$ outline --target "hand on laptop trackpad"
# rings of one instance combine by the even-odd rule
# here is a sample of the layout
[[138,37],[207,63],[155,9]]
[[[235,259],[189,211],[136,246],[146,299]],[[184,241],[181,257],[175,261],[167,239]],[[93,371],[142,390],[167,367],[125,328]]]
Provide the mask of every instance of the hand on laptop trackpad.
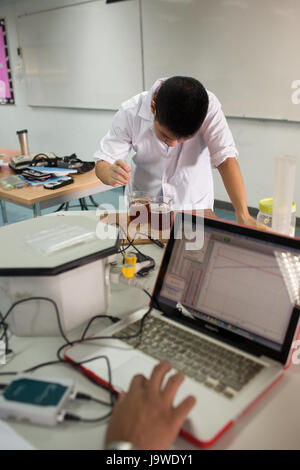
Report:
[[124,363],[113,371],[113,382],[117,387],[123,391],[128,391],[130,384],[132,379],[135,375],[140,374],[144,375],[147,379],[150,378],[153,368],[156,364],[158,362],[149,358],[140,357],[136,356]]
[[[150,358],[139,357],[137,356],[124,363],[113,371],[113,381],[114,383],[120,391],[128,391],[130,384],[132,379],[135,375],[140,374],[144,375],[147,379],[149,379],[153,371],[154,366],[159,362],[155,360]],[[176,371],[172,368],[165,376],[162,385],[162,389],[168,380]]]

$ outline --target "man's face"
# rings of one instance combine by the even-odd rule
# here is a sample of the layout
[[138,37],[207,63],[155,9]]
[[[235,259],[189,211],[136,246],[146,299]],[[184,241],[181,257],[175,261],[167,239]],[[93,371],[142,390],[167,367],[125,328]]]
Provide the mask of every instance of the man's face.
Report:
[[155,99],[153,99],[151,103],[151,110],[154,115],[154,130],[156,135],[158,139],[165,143],[168,147],[174,147],[180,143],[182,143],[186,141],[192,137],[193,136],[184,137],[180,137],[176,136],[165,127],[160,124],[157,120],[155,114],[156,116],[156,108]]
[[191,137],[185,137],[181,138],[174,135],[165,127],[160,124],[159,123],[155,118],[154,121],[154,130],[157,137],[160,140],[170,147],[174,147],[178,145],[178,144],[186,141]]

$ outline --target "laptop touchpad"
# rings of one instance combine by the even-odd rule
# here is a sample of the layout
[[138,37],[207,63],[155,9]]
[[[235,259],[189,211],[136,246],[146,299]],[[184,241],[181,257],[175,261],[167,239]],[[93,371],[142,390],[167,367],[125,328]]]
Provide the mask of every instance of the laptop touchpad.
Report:
[[152,372],[154,366],[157,362],[156,360],[149,358],[143,357],[138,354],[129,360],[118,367],[113,371],[113,382],[117,387],[124,391],[128,391],[132,378],[137,374],[141,374],[148,378],[149,378]]

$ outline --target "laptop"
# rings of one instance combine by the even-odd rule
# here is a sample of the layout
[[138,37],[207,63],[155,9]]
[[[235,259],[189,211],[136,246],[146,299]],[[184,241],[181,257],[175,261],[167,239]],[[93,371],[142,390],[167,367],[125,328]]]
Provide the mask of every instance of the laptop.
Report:
[[[175,405],[190,394],[196,396],[197,402],[184,424],[180,434],[197,445],[207,447],[214,443],[249,407],[281,377],[289,361],[293,341],[296,336],[299,319],[299,289],[300,243],[295,239],[216,220],[180,213],[176,217],[163,257],[152,296],[151,311],[144,309],[135,312],[100,333],[110,339],[92,341],[74,346],[67,351],[66,359],[77,362],[88,361],[80,367],[104,384],[108,384],[109,378],[106,361],[92,358],[103,354],[109,358],[112,376],[111,383],[116,391],[128,390],[132,377],[139,372],[149,377],[155,364],[163,360],[170,361],[174,370],[183,372],[186,377],[176,396]],[[142,333],[138,335],[144,316]]]

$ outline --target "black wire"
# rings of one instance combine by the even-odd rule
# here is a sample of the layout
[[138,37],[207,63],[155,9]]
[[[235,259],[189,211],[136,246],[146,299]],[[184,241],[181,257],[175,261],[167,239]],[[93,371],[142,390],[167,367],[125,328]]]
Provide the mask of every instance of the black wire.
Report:
[[[52,299],[45,297],[31,297],[26,299],[22,299],[13,303],[3,318],[2,314],[2,319],[0,324],[5,325],[5,321],[8,316],[11,312],[18,304],[29,301],[36,300],[44,300],[50,302],[54,305],[58,324],[61,335],[66,342],[64,347],[71,346],[81,341],[82,340],[71,341],[67,338],[63,330],[61,323],[58,309],[56,303]],[[57,364],[58,362],[62,362],[70,364],[70,362],[65,360],[60,357],[59,353],[61,349],[61,348],[57,351],[58,361],[51,361],[37,365],[26,370],[25,372],[33,372],[39,368],[44,367],[50,365]],[[114,398],[112,394],[113,389],[112,385],[111,372],[110,364],[108,358],[105,356],[101,356],[106,360],[108,369],[109,383],[109,390],[111,398],[111,404],[113,405]],[[73,362],[72,366],[76,365],[77,367],[81,365],[81,362],[77,364]],[[10,374],[11,373],[4,373],[4,375],[14,375],[14,373]],[[102,316],[110,319],[110,316],[104,315]],[[82,363],[88,362],[90,361],[84,361]],[[101,316],[99,315],[96,317],[98,318]]]
[[112,412],[111,410],[110,412],[103,416],[98,418],[84,418],[74,414],[70,413],[66,413],[64,416],[64,420],[67,421],[78,421],[82,422],[91,423],[101,422],[105,420],[111,416]]
[[[112,383],[112,374],[111,369],[110,362],[107,356],[103,355],[98,356],[87,359],[83,361],[78,362],[74,361],[68,361],[64,359],[60,356],[61,351],[69,345],[65,344],[60,347],[57,351],[57,356],[59,361],[62,362],[67,363],[73,367],[77,369],[82,365],[95,360],[98,359],[103,359],[106,361],[108,373],[108,389],[106,386],[105,390],[109,392],[110,396],[110,401],[111,405],[113,407],[116,394],[116,393],[113,388]],[[91,379],[91,377],[84,374],[87,377],[94,383],[98,384],[100,383],[95,380]],[[80,341],[80,344],[85,341],[87,340],[82,340],[84,341]],[[106,339],[111,339],[111,337],[106,337]]]
[[[124,229],[119,223],[115,223],[114,225],[118,226],[126,236],[128,242],[128,246],[124,249],[119,249],[118,253],[124,254],[124,253],[130,246],[146,261],[151,261],[153,262],[153,266],[149,267],[148,270],[150,269],[154,269],[155,267],[155,262],[153,258],[149,256],[144,254],[133,244],[134,242],[135,236],[141,232],[136,232],[132,240],[130,240],[127,234]],[[147,267],[146,267],[142,269],[147,269]]]
[[[141,320],[140,325],[138,332],[130,335],[124,336],[95,336],[87,338],[82,337],[80,341],[74,341],[74,343],[79,343],[81,344],[85,342],[96,341],[107,339],[111,339],[122,340],[131,339],[137,337],[142,334],[143,329],[145,321],[148,316],[152,310],[152,306],[151,305],[144,315]],[[68,362],[75,367],[79,367],[83,364],[100,358],[104,358],[107,362],[108,374],[108,388],[105,389],[110,392],[110,398],[112,406],[113,406],[116,393],[113,389],[111,369],[110,365],[109,360],[106,356],[101,356],[97,357],[93,357],[87,360],[78,363],[74,361]],[[64,343],[57,351],[57,356],[59,360],[64,361],[66,360],[61,357],[61,352],[69,345]],[[147,291],[147,295],[151,296],[150,295]],[[94,383],[96,382],[91,379]],[[100,384],[98,382],[95,383]]]
[[[82,342],[95,341],[95,340],[112,339],[125,340],[134,338],[138,336],[142,333],[143,326],[146,319],[152,310],[152,306],[150,306],[146,313],[143,316],[140,321],[140,327],[137,333],[131,334],[132,335],[120,336],[95,336],[87,338],[82,339]],[[146,294],[150,295],[149,293]],[[65,347],[67,346],[66,344]]]
[[[87,394],[82,392],[77,392],[75,398],[75,400],[79,400],[92,401],[96,403],[101,404],[105,406],[111,406],[111,404],[102,400],[98,399]],[[1,388],[1,384],[0,386]]]
[[1,371],[0,376],[11,375],[16,375],[20,372],[18,371],[11,371],[7,372],[2,372]]
[[8,334],[7,336],[8,325],[5,321],[3,316],[1,312],[0,313],[0,317],[1,321],[0,322],[0,327],[1,325],[3,329],[3,333],[0,339],[1,340],[3,340],[4,337],[5,349],[5,354],[8,354],[12,352],[12,351],[9,347]]
[[[23,371],[23,373],[30,373],[44,367],[53,365],[62,364],[70,366],[76,369],[77,371],[82,373],[86,379],[90,380],[94,384],[108,392],[107,386],[105,386],[93,379],[85,373],[79,367],[84,364],[95,360],[104,358],[109,364],[109,360],[106,356],[101,355],[79,362],[71,362],[70,360],[66,360],[60,357],[58,360],[46,362],[29,368]],[[11,371],[7,372],[0,372],[0,376],[11,375],[17,375],[20,371]],[[111,388],[111,395],[113,396],[113,400],[111,400],[110,405],[117,395],[117,393]],[[67,348],[67,344],[62,346]],[[110,376],[111,378],[111,371]]]
[[[152,309],[151,306],[142,318],[139,330],[136,334],[120,337],[101,336],[88,338],[84,338],[88,328],[86,328],[80,340],[70,341],[66,336],[62,328],[58,309],[56,303],[52,299],[45,297],[30,297],[32,298],[22,299],[14,302],[7,312],[3,318],[2,316],[1,324],[3,324],[13,309],[14,308],[21,303],[36,300],[44,300],[50,302],[54,305],[58,323],[61,336],[67,342],[59,348],[56,354],[59,361],[51,361],[34,366],[26,370],[27,373],[32,372],[42,367],[43,367],[59,363],[67,363],[77,368],[86,363],[96,359],[97,358],[92,358],[79,363],[67,361],[60,356],[61,352],[68,346],[73,346],[73,344],[104,339],[130,339],[139,336],[142,332],[145,319],[150,313]],[[112,375],[109,360],[106,356],[100,356],[106,361],[108,370],[108,389],[110,396],[111,405],[113,406],[115,394],[112,384]],[[6,372],[4,373],[0,373],[0,375],[15,375],[15,372]],[[111,316],[103,315],[103,317],[109,318]],[[147,295],[151,297],[149,293],[146,290]],[[98,319],[101,316],[97,316]],[[90,320],[89,324],[91,324]]]
[[[58,360],[54,361],[49,361],[32,367],[24,371],[26,373],[32,372],[40,368],[60,363],[69,365],[84,373],[84,376],[98,386],[100,386],[110,393],[110,406],[113,407],[117,393],[114,391],[112,383],[112,373],[109,358],[104,355],[90,358],[80,362],[66,360],[61,357],[61,352],[68,346],[73,346],[74,344],[105,339],[114,339],[123,340],[135,338],[142,334],[145,321],[152,309],[152,304],[149,308],[140,321],[140,326],[137,333],[125,336],[95,336],[88,338],[85,337],[92,322],[97,318],[103,317],[112,319],[115,318],[108,315],[98,315],[90,320],[88,325],[85,329],[80,340],[70,341],[65,334],[62,327],[57,304],[50,298],[37,296],[23,299],[14,302],[4,316],[1,313],[1,320],[0,324],[5,329],[4,332],[7,340],[7,333],[6,331],[7,325],[5,321],[14,308],[21,303],[36,300],[43,300],[52,303],[55,309],[58,324],[60,333],[66,343],[59,348],[56,353]],[[97,359],[103,359],[106,361],[108,373],[108,388],[101,385],[97,380],[93,379],[85,373],[80,366]],[[88,422],[98,422],[105,419],[110,416],[110,413],[103,417],[91,420],[82,418],[77,416],[76,420]],[[11,372],[1,372],[0,375],[16,375],[18,372],[9,371]],[[152,299],[151,295],[144,289],[142,290]]]
[[37,297],[32,297],[19,300],[13,303],[3,318],[0,323],[0,325],[4,325],[6,320],[8,316],[15,307],[21,303],[36,300],[43,300],[52,303],[55,309],[55,311],[59,328],[61,335],[68,345],[72,344],[68,339],[65,334],[62,327],[59,314],[58,308],[56,302],[49,298],[36,296]]
[[152,237],[147,234],[146,234],[142,232],[137,231],[137,233],[136,231],[132,240],[132,242],[133,242],[137,234],[138,235],[142,235],[147,237],[151,242],[155,244],[161,248],[164,248],[164,244],[158,240],[153,239]]
[[114,322],[119,321],[120,319],[116,317],[114,317],[107,315],[98,315],[91,318],[86,327],[81,337],[81,340],[83,340],[92,323],[97,319],[100,318],[107,318]]

